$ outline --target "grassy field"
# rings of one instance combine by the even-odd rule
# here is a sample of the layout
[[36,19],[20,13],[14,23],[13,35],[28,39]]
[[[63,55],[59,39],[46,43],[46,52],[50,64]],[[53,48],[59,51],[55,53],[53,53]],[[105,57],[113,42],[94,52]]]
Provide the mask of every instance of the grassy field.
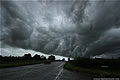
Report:
[[27,60],[23,61],[0,61],[0,68],[3,68],[14,67],[27,65],[38,64],[43,63],[43,61],[39,60]]
[[[83,59],[79,60],[66,62],[66,65],[65,63],[64,68],[74,71],[84,72],[96,75],[98,77],[120,77],[120,63],[119,65],[120,61],[120,60],[92,60],[86,59]],[[103,66],[107,66],[106,65],[110,67],[101,67],[101,65]]]

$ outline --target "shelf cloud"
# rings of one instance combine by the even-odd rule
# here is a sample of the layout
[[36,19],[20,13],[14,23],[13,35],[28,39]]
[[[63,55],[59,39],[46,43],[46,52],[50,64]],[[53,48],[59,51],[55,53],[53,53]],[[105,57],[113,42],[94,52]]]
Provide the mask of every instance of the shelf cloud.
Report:
[[[0,0],[0,34],[0,40],[1,48],[4,48],[6,44],[7,45],[13,47],[15,47],[25,49],[30,49],[36,51],[42,52],[46,54],[53,54],[71,57],[91,57],[105,55],[101,57],[119,57],[120,55],[120,50],[119,52],[120,46],[120,1],[116,0],[112,1],[113,0],[96,0],[98,1],[92,0],[40,0],[34,0],[28,1],[24,0],[20,1],[18,0],[4,1]],[[3,54],[5,53],[0,53]]]

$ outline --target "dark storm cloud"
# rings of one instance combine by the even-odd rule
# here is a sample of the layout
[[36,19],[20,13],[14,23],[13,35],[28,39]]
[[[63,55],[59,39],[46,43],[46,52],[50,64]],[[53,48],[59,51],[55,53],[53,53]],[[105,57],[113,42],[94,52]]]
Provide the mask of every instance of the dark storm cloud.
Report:
[[12,46],[20,47],[26,49],[32,49],[34,50],[43,52],[47,54],[57,54],[65,56],[70,56],[75,57],[82,56],[86,57],[104,54],[104,55],[109,53],[118,54],[120,45],[120,36],[117,34],[120,34],[120,5],[120,1],[116,0],[112,1],[108,0],[97,0],[99,1],[91,0],[61,0],[57,1],[53,0],[49,1],[40,0],[32,1],[17,1],[11,0],[13,1],[1,1],[0,10],[1,8],[1,13],[0,17],[1,21],[0,25],[1,31],[1,35],[0,39],[2,43],[2,44],[6,44]]
[[[83,40],[82,44],[86,46],[86,50],[84,54],[89,56],[95,56],[93,55],[103,54],[108,51],[110,50],[108,49],[117,45],[114,44],[118,43],[117,47],[118,45],[119,47],[119,42],[120,41],[115,39],[114,40],[115,36],[118,36],[117,38],[119,39],[119,37],[117,34],[115,35],[113,35],[117,32],[119,32],[120,20],[120,2],[116,0],[117,1],[109,1],[105,0],[104,2],[99,1],[91,2],[90,5],[92,6],[88,6],[88,9],[91,9],[89,10],[88,11],[87,20],[83,21],[84,22],[80,24],[80,28],[82,26],[84,27],[79,29],[81,29],[80,33],[83,37],[82,38]],[[109,31],[110,29],[109,35],[111,36],[106,36],[109,34],[106,32]],[[87,12],[87,7],[86,10]],[[107,37],[103,37],[104,36],[105,36]],[[111,39],[112,37],[112,41]],[[92,53],[91,51],[92,49]],[[102,36],[102,39],[101,38]],[[109,46],[110,45],[112,46]]]
[[27,22],[26,18],[27,18],[25,14],[25,11],[24,13],[21,11],[20,11],[18,6],[12,2],[10,1],[2,1],[1,4],[1,8],[3,9],[0,9],[4,12],[1,12],[2,18],[1,24],[4,24],[2,25],[1,26],[2,35],[3,37],[1,38],[6,38],[10,39],[9,38],[14,41],[19,40],[25,40],[29,38],[31,34],[32,30],[31,26],[30,28],[30,24],[31,23]]

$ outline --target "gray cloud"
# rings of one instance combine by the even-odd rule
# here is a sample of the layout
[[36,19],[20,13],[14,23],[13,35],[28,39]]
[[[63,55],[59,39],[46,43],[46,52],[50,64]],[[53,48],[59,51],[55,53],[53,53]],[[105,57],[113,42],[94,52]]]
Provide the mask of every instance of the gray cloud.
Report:
[[47,1],[37,0],[35,1],[1,1],[0,10],[1,10],[1,14],[0,19],[1,19],[0,28],[1,36],[0,38],[2,45],[6,45],[23,48],[24,49],[31,49],[49,54],[54,54],[66,56],[77,57],[82,56],[86,57],[99,55],[114,54],[118,54],[119,50],[120,40],[120,36],[118,35],[120,31],[120,1],[116,0],[112,1],[108,0],[100,0],[96,1],[92,0],[74,0],[66,1],[68,0],[60,1],[53,1],[55,0]]

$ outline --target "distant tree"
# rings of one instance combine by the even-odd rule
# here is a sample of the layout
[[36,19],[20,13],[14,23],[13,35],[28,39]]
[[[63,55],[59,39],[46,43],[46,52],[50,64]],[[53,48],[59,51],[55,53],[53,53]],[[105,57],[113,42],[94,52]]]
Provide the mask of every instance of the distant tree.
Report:
[[48,57],[48,60],[55,60],[55,56],[52,55]]
[[65,61],[65,58],[63,58],[62,61]]
[[41,57],[41,60],[46,60],[46,58],[43,54]]
[[0,55],[0,59],[1,61],[3,57],[1,56],[3,55]]
[[0,55],[0,58],[2,58],[2,55]]
[[68,58],[68,61],[70,61],[70,58]]
[[40,60],[40,58],[41,60],[40,55],[36,54],[33,56],[33,59],[39,60],[38,59]]
[[26,54],[24,54],[24,58],[27,59],[31,59],[32,57],[30,53]]

